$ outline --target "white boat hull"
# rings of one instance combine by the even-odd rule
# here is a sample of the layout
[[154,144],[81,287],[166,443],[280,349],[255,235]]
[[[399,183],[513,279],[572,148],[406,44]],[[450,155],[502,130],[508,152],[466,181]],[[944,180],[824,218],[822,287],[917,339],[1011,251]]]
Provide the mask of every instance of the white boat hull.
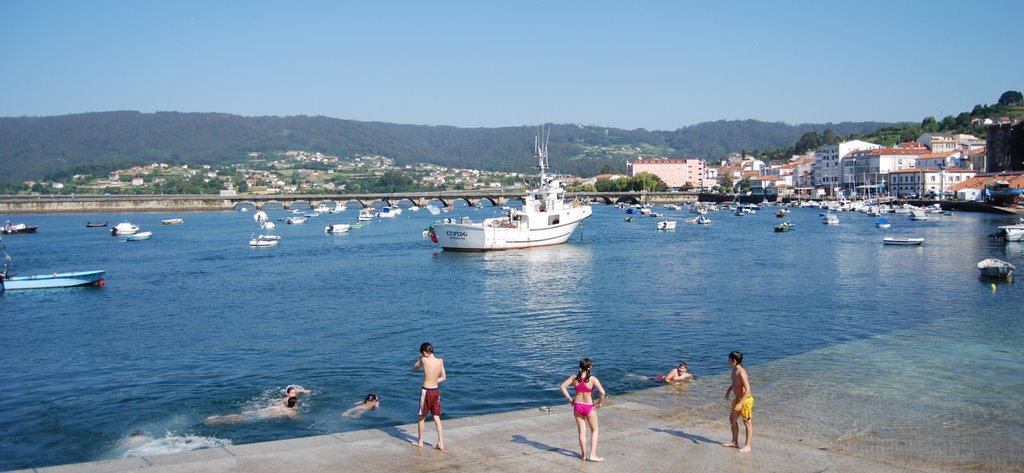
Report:
[[70,287],[88,285],[104,285],[103,278],[105,271],[89,271],[36,275],[20,277],[11,277],[3,280],[3,286],[7,290],[40,289]]
[[592,214],[592,209],[588,206],[561,210],[558,224],[536,228],[529,228],[525,225],[513,227],[495,224],[508,219],[488,219],[481,223],[439,223],[432,226],[438,244],[445,250],[470,252],[519,249],[560,244],[565,243],[581,222]]
[[1011,242],[1024,241],[1024,224],[1020,224],[1016,225],[1004,226],[999,227],[1003,232],[1004,239]]
[[924,242],[924,238],[884,238],[882,242],[886,245],[894,245],[911,246],[920,245]]

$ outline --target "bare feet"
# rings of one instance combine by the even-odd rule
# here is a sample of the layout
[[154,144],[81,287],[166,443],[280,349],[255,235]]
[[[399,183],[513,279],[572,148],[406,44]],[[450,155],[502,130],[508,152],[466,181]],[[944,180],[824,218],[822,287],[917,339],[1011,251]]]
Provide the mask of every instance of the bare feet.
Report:
[[726,443],[720,444],[724,447],[732,448],[736,448],[737,446],[735,443],[731,442],[730,443]]
[[423,445],[422,441],[411,441],[411,444],[414,446],[418,447],[422,447]]
[[588,461],[595,462],[601,462],[604,460],[603,457],[597,457],[593,456],[589,458]]
[[438,450],[444,450],[444,448],[443,443],[439,443],[434,447]]
[[581,454],[580,458],[582,462],[583,461],[587,461],[587,458],[585,454]]
[[751,450],[751,448],[749,444],[739,449],[739,452],[750,452]]

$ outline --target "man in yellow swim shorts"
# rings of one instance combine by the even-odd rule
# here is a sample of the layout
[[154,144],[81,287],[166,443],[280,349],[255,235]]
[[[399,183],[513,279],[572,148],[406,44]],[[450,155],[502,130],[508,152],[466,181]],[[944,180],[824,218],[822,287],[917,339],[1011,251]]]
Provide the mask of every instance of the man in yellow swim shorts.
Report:
[[746,432],[745,445],[738,451],[747,452],[751,451],[752,425],[751,421],[754,399],[752,395],[746,370],[741,365],[743,358],[743,354],[737,351],[729,353],[728,361],[732,369],[731,384],[725,394],[725,399],[729,399],[730,391],[735,394],[730,415],[730,419],[732,435],[732,442],[723,444],[724,447],[738,447],[738,420],[742,417]]

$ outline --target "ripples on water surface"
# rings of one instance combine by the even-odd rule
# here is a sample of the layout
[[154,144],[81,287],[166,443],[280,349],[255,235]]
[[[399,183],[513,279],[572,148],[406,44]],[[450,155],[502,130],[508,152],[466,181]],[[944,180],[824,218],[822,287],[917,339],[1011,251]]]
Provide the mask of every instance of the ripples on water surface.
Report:
[[[702,379],[691,386],[682,407],[719,416],[719,408],[708,409],[724,391],[725,355],[733,349],[746,353],[761,420],[797,440],[904,461],[1013,470],[1024,463],[1002,440],[1024,434],[1018,397],[1023,377],[1022,285],[979,281],[974,263],[989,256],[1024,265],[1022,245],[996,243],[985,237],[1008,217],[963,213],[915,223],[896,215],[892,230],[877,230],[866,215],[841,214],[839,226],[822,226],[816,209],[794,209],[795,231],[775,235],[772,211],[745,217],[713,212],[710,227],[683,224],[688,213],[667,212],[680,222],[676,232],[656,232],[654,218],[640,217],[628,224],[620,210],[600,206],[568,245],[479,255],[441,252],[419,234],[433,217],[413,212],[340,235],[324,235],[323,225],[355,220],[355,210],[274,230],[285,238],[274,248],[250,249],[251,213],[17,215],[14,220],[41,226],[38,235],[10,235],[4,240],[22,274],[105,268],[107,287],[9,293],[0,298],[3,358],[0,388],[9,395],[0,400],[0,470],[270,440],[414,422],[420,374],[410,372],[420,342],[431,341],[446,362],[450,380],[443,384],[446,416],[458,417],[557,403],[557,384],[572,372],[579,357],[588,356],[612,395],[649,388],[645,377],[665,372],[683,358]],[[205,417],[267,406],[293,382],[311,389],[298,419],[206,426]],[[151,241],[125,243],[84,222],[127,219],[155,233]],[[338,415],[371,390],[382,396],[383,408],[355,420]],[[885,247],[883,235],[924,236],[923,247]],[[453,213],[482,218],[493,211],[462,208]],[[160,226],[160,219],[184,217],[185,225]],[[137,429],[152,437],[129,437]]]

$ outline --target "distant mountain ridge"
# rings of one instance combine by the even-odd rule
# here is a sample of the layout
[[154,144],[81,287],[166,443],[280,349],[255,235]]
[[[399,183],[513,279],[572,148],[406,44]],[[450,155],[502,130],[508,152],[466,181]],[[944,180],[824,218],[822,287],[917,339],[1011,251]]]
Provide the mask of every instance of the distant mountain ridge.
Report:
[[[318,116],[248,117],[219,113],[202,113],[113,111],[46,117],[0,117],[0,180],[11,182],[42,178],[49,174],[77,166],[123,163],[222,164],[244,162],[250,152],[298,150],[318,151],[337,156],[382,155],[395,159],[397,164],[430,163],[451,167],[530,172],[535,164],[531,153],[536,126],[492,128],[465,128],[355,121]],[[592,156],[594,147],[635,147],[643,145],[655,146],[671,157],[693,156],[713,160],[734,152],[791,146],[803,133],[830,128],[840,135],[869,133],[892,123],[870,122],[794,125],[749,120],[704,122],[672,131],[628,130],[597,126],[551,125],[550,153],[553,171],[590,176],[607,164],[624,169],[623,158],[608,156]]]

